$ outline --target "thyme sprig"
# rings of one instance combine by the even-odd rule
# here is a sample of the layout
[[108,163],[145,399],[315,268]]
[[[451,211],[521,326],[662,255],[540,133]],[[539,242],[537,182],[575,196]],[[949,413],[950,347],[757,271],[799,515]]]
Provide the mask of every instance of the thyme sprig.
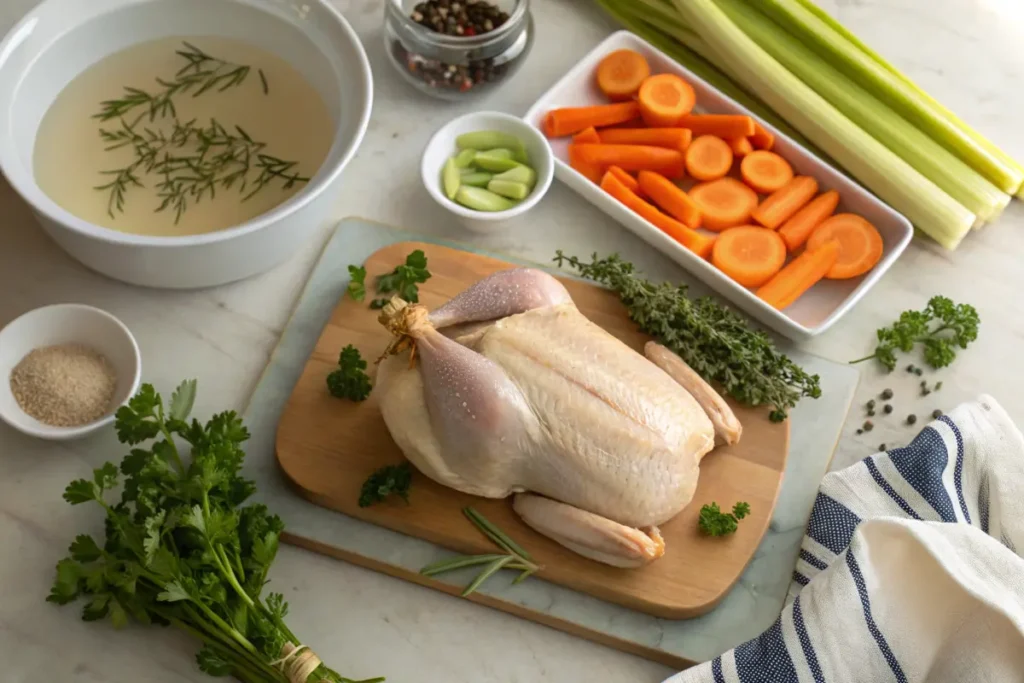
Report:
[[[251,66],[238,64],[214,57],[188,42],[183,42],[183,48],[175,52],[187,62],[172,79],[156,78],[159,88],[152,91],[125,85],[122,97],[101,102],[101,109],[94,117],[104,121],[120,118],[139,107],[145,106],[150,121],[166,117],[176,117],[177,113],[173,100],[175,96],[191,93],[194,98],[214,90],[221,92],[243,85],[252,70]],[[269,85],[262,69],[258,69],[261,85],[265,94],[269,94]]]

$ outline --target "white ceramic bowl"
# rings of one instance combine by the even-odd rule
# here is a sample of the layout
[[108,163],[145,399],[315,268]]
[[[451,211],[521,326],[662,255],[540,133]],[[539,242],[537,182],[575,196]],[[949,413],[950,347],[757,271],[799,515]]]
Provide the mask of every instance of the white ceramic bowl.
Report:
[[[554,174],[554,157],[547,139],[534,128],[518,117],[500,112],[485,111],[472,113],[456,118],[437,131],[427,144],[422,156],[421,173],[424,186],[436,202],[456,216],[467,229],[480,233],[492,233],[511,228],[520,218],[541,200],[550,187]],[[523,142],[529,159],[528,163],[537,172],[537,182],[530,195],[512,208],[505,211],[495,212],[476,211],[465,207],[447,198],[442,189],[442,169],[447,159],[458,152],[455,141],[458,136],[465,133],[486,130],[495,130],[514,135]]]
[[[0,419],[25,434],[50,440],[66,440],[82,437],[112,422],[117,408],[128,400],[138,389],[141,377],[141,356],[134,337],[125,325],[110,313],[84,304],[57,304],[36,309],[17,318],[0,331]],[[10,387],[10,376],[14,367],[35,348],[78,342],[93,349],[107,358],[117,375],[115,393],[108,412],[99,420],[76,427],[55,427],[42,423],[24,412],[15,400]]]
[[[89,268],[122,281],[147,286],[173,288],[206,287],[241,279],[271,268],[286,259],[315,232],[335,219],[335,203],[342,172],[365,134],[372,104],[372,78],[367,57],[353,29],[327,0],[51,0],[44,0],[13,28],[0,45],[0,169],[19,194],[30,204],[45,231],[66,251]],[[336,123],[336,138],[323,166],[302,191],[272,211],[236,227],[208,234],[180,237],[150,237],[127,234],[99,227],[77,218],[51,200],[33,181],[33,150],[39,123],[61,90],[84,69],[107,56],[135,44],[164,37],[214,35],[247,42],[282,57],[303,74],[320,93]]]

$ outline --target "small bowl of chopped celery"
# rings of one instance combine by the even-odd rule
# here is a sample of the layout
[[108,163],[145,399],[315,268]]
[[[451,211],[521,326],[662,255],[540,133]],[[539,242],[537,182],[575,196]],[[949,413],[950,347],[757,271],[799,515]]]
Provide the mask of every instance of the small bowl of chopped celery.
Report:
[[429,141],[423,153],[421,169],[424,186],[437,203],[459,217],[467,229],[483,234],[506,228],[512,220],[522,216],[541,200],[552,182],[554,168],[553,153],[546,139],[534,128],[518,117],[499,112],[475,112],[455,119],[444,126]]

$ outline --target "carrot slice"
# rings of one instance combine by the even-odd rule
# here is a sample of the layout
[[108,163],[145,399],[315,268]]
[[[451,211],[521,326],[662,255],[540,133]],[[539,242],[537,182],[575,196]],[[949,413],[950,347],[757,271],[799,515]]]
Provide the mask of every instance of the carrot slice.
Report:
[[591,126],[573,136],[572,141],[573,144],[596,144],[602,142],[596,130],[593,126]]
[[686,152],[686,170],[694,179],[702,181],[716,180],[723,177],[730,172],[734,160],[733,153],[729,145],[721,138],[709,135],[705,135],[695,139],[690,145]]
[[684,151],[688,148],[692,138],[692,133],[688,129],[680,128],[608,128],[598,132],[599,141],[608,144],[630,144],[655,146]]
[[700,211],[696,203],[680,188],[662,175],[647,171],[641,171],[638,175],[639,185],[647,196],[651,198],[659,207],[691,229],[698,229],[701,225],[702,219]]
[[598,87],[612,101],[629,100],[636,94],[644,80],[650,75],[650,68],[646,59],[634,50],[622,49],[610,53],[603,58],[598,65],[596,72],[596,79]]
[[793,303],[809,289],[823,278],[839,258],[840,246],[838,241],[832,240],[824,243],[817,250],[806,250],[782,269],[764,285],[757,290],[756,295],[763,300],[777,309],[782,310]]
[[661,173],[671,178],[681,178],[684,174],[684,158],[682,152],[653,146],[604,144],[582,144],[573,146],[577,151],[580,161],[606,169],[610,166],[615,165],[626,171],[650,170]]
[[871,270],[883,256],[883,240],[877,229],[865,219],[854,214],[842,213],[827,219],[816,228],[807,243],[806,250],[816,250],[829,241],[835,240],[841,245],[838,259],[824,277],[831,279],[847,279],[857,277]]
[[773,148],[775,139],[773,134],[766,129],[759,123],[754,121],[754,132],[751,136],[751,143],[756,149],[769,150]]
[[625,102],[616,104],[563,108],[552,110],[545,117],[543,124],[545,134],[549,137],[559,137],[571,135],[582,131],[589,127],[600,127],[614,125],[635,119],[640,116],[640,106],[635,102]]
[[756,127],[754,121],[750,116],[741,115],[699,114],[701,115],[688,115],[681,118],[676,124],[679,127],[690,129],[694,136],[713,135],[726,139],[751,136],[755,134]]
[[742,158],[755,151],[748,137],[738,137],[727,140],[732,150],[735,157]]
[[702,258],[707,258],[710,254],[716,239],[691,229],[658,210],[656,207],[641,199],[610,173],[605,173],[600,186],[613,197]]
[[804,244],[818,226],[835,211],[840,199],[838,192],[833,190],[823,193],[805,206],[779,228],[779,233],[790,251],[794,251]]
[[727,229],[719,235],[712,252],[712,263],[720,270],[738,283],[746,287],[759,287],[772,278],[782,267],[786,259],[786,245],[776,232],[757,226],[747,225]]
[[756,193],[740,181],[726,177],[718,180],[696,185],[689,192],[689,196],[697,205],[702,217],[702,227],[714,231],[719,231],[748,223],[752,212],[757,206],[758,197]]
[[814,178],[807,176],[798,176],[764,200],[753,212],[754,219],[760,224],[772,229],[776,229],[795,214],[813,198],[817,192],[818,186],[817,182]]
[[740,168],[742,178],[752,189],[762,194],[770,194],[780,189],[789,183],[794,177],[793,169],[787,161],[774,152],[759,150],[751,153],[742,160]]
[[696,98],[693,87],[674,74],[658,74],[645,79],[637,95],[643,120],[650,127],[674,127],[680,118],[688,114],[693,108]]
[[580,145],[570,144],[568,148],[569,161],[570,167],[578,172],[595,184],[600,184],[602,175],[602,168],[598,165],[583,159],[579,152]]
[[642,196],[638,180],[621,168],[617,166],[610,166],[606,172],[613,175],[629,189],[640,196]]

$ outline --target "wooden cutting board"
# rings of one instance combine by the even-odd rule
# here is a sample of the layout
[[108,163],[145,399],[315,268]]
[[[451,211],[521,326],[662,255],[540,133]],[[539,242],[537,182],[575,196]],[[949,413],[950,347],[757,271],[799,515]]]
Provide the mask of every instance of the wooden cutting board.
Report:
[[[283,411],[276,438],[276,457],[286,476],[302,496],[319,505],[464,553],[494,552],[494,548],[462,515],[461,509],[470,504],[523,545],[543,567],[542,578],[639,611],[670,619],[694,617],[710,610],[728,593],[753,555],[768,525],[780,488],[788,450],[789,423],[771,424],[765,410],[733,407],[744,426],[743,438],[737,446],[717,448],[703,460],[695,499],[680,515],[661,527],[668,548],[664,557],[640,569],[616,569],[580,557],[529,528],[517,518],[508,500],[488,500],[462,494],[415,474],[409,506],[399,500],[361,509],[356,505],[362,483],[376,468],[404,460],[388,433],[374,398],[358,404],[334,398],[326,391],[325,376],[336,366],[339,350],[351,342],[368,360],[378,358],[390,337],[377,321],[377,312],[345,296],[336,306]],[[432,309],[490,273],[513,265],[499,260],[432,244],[405,241],[382,248],[366,260],[367,283],[398,266],[413,249],[425,250],[433,277],[420,288],[420,301]],[[639,351],[648,337],[637,332],[617,297],[604,289],[572,279],[563,279],[581,313]],[[700,506],[713,501],[726,508],[738,501],[748,501],[753,511],[734,535],[723,539],[703,537],[696,528]]]

